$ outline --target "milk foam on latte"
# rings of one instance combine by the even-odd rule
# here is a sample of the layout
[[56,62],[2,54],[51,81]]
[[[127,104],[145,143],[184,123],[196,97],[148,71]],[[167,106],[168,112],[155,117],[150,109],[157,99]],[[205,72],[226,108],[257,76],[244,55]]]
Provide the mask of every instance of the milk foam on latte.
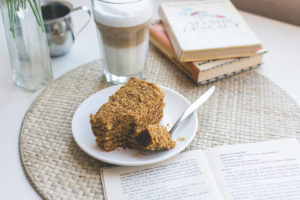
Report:
[[103,52],[105,56],[106,66],[105,70],[106,70],[115,75],[120,76],[133,76],[142,72],[145,64],[148,46],[149,34],[149,25],[153,12],[153,8],[150,0],[111,0],[103,1],[95,0],[93,9],[95,21],[100,32],[103,48]]
[[[94,4],[94,16],[96,21],[104,25],[114,27],[126,27],[135,26],[143,23],[147,21],[152,17],[153,9],[150,0],[114,0],[100,1],[96,0]],[[106,3],[110,1],[112,3]]]

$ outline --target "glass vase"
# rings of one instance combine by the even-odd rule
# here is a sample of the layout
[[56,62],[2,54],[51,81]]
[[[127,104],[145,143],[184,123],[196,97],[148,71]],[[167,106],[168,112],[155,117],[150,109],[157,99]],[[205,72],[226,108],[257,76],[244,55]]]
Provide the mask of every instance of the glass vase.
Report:
[[[30,91],[36,91],[53,80],[53,76],[49,51],[45,32],[43,27],[43,21],[41,16],[40,0],[15,1],[18,3],[23,2],[27,5],[13,5],[14,0],[0,0],[0,4],[3,21],[12,70],[12,75],[16,85]],[[36,8],[33,12],[33,2],[36,6]],[[18,11],[12,6],[19,6]],[[40,18],[36,17],[40,16]]]

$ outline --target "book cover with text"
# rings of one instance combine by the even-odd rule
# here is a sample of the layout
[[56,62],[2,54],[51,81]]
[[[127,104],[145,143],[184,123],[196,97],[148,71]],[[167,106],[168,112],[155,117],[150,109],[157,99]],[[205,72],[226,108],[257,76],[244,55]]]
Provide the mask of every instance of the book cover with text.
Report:
[[151,22],[150,31],[150,42],[181,70],[196,82],[199,84],[203,84],[226,77],[239,72],[259,66],[262,62],[262,56],[266,51],[259,48],[254,56],[250,56],[237,58],[224,59],[210,60],[190,62],[182,62],[178,61],[173,48],[166,32],[162,24],[161,20],[155,20]]
[[161,4],[159,12],[171,42],[179,61],[195,61],[222,58],[229,58],[253,55],[256,51],[257,47],[261,46],[261,43],[229,0],[201,0],[197,1],[184,1],[168,2]]

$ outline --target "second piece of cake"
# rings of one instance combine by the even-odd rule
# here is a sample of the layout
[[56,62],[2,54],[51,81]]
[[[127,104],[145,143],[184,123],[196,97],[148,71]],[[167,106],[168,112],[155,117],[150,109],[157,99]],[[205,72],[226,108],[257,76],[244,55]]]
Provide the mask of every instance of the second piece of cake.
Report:
[[148,126],[142,131],[138,133],[137,134],[135,138],[138,143],[139,144],[141,149],[146,150],[156,151],[159,150],[165,150],[173,148],[176,146],[176,142],[174,142],[171,138],[171,136],[165,127],[158,124],[153,124],[155,125],[150,125]]

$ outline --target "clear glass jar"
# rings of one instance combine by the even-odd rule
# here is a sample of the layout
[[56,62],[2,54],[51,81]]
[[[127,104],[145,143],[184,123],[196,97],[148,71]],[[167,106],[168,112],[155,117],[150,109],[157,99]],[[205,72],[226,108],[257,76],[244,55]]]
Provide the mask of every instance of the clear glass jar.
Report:
[[[19,10],[15,12],[12,8],[12,3],[8,4],[8,2],[14,2],[12,1],[0,0],[0,5],[4,24],[6,37],[10,58],[12,70],[12,75],[16,85],[30,91],[36,91],[53,80],[53,76],[50,57],[46,35],[43,29],[43,23],[40,6],[40,1],[36,0],[37,9],[34,14],[28,0],[24,1],[28,5],[24,6],[20,6]],[[36,15],[40,16],[38,23]],[[15,1],[20,3],[22,1]],[[42,26],[38,24],[42,24]]]
[[128,81],[130,77],[144,78],[149,40],[149,29],[150,23],[153,13],[153,4],[152,0],[92,0],[93,10],[95,22],[98,28],[101,42],[100,47],[105,62],[104,71],[107,81],[119,84]]

